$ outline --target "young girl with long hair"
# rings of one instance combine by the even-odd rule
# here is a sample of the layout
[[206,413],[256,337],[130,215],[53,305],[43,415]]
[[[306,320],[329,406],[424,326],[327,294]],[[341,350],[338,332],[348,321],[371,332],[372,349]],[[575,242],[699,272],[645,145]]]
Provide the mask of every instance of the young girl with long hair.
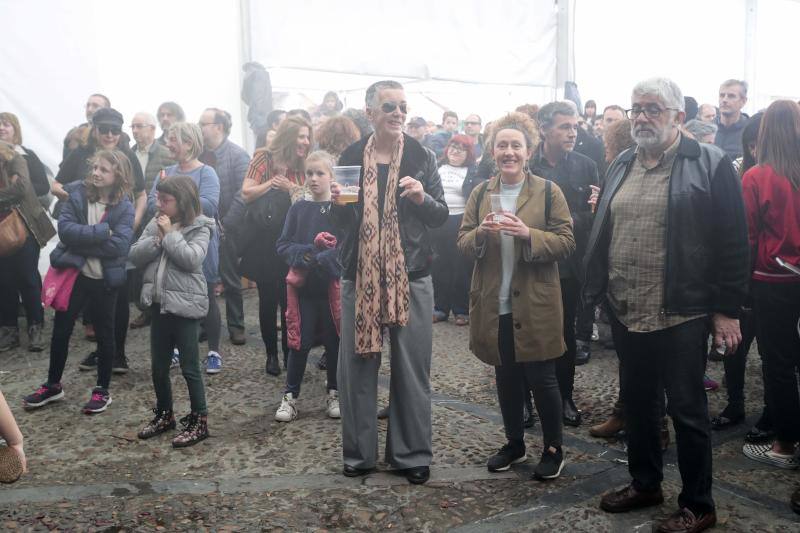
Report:
[[151,369],[156,398],[155,417],[137,433],[140,439],[147,439],[176,428],[169,373],[174,348],[178,349],[181,369],[188,388],[191,408],[190,414],[182,419],[183,431],[172,440],[173,448],[192,446],[208,437],[207,412],[204,386],[200,367],[198,341],[200,320],[205,318],[208,311],[209,299],[203,267],[215,221],[203,215],[197,186],[191,176],[172,176],[160,180],[156,186],[156,215],[148,224],[143,234],[131,249],[129,257],[136,266],[144,271],[141,304],[152,308],[151,337]]
[[82,412],[89,414],[105,411],[112,401],[109,387],[115,348],[114,326],[117,292],[126,282],[126,260],[133,232],[134,208],[129,198],[132,180],[132,170],[129,160],[122,151],[114,150],[99,150],[91,161],[92,171],[84,181],[66,185],[65,190],[68,196],[62,208],[58,222],[59,244],[50,256],[52,268],[73,268],[79,271],[72,289],[67,310],[55,312],[47,381],[30,395],[24,398],[24,405],[29,408],[37,408],[64,397],[61,381],[68,354],[69,342],[77,316],[85,307],[94,325],[98,344],[97,382]]

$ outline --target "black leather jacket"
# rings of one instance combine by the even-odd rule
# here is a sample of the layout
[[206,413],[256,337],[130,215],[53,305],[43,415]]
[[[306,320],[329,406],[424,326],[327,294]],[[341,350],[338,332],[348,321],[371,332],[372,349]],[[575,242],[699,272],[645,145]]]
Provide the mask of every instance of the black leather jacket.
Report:
[[[397,189],[398,218],[407,271],[410,279],[417,279],[428,274],[432,258],[432,251],[428,229],[442,226],[447,220],[449,211],[444,199],[444,194],[437,168],[437,162],[434,154],[425,149],[419,142],[404,134],[404,148],[399,171],[400,178],[408,176],[421,180],[425,193],[424,202],[418,206],[406,198],[400,198],[401,189]],[[358,261],[358,236],[363,210],[363,191],[360,191],[358,203],[342,206],[333,204],[330,213],[333,224],[341,229],[343,236],[340,246],[340,259],[342,266],[342,278],[348,280],[355,280]],[[363,153],[369,136],[348,147],[340,156],[339,166],[361,165],[363,178]]]
[[[664,314],[699,314],[716,312],[737,318],[747,295],[749,272],[749,254],[747,228],[740,183],[729,157],[717,148],[682,136],[670,177],[666,237],[667,246],[664,287]],[[627,175],[636,154],[634,147],[621,153],[610,166],[598,206],[584,261],[585,278],[583,297],[587,304],[598,304],[606,295],[608,279],[608,255],[612,229],[609,222],[611,202]]]

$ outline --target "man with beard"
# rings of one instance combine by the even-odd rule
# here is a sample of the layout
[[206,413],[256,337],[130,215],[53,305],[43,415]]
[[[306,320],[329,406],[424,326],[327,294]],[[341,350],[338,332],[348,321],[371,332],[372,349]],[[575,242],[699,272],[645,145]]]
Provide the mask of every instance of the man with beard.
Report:
[[660,405],[666,390],[668,412],[675,426],[679,469],[683,485],[678,501],[680,509],[659,525],[658,532],[699,532],[716,524],[715,505],[711,495],[712,463],[709,415],[703,381],[706,357],[706,340],[710,326],[716,346],[724,346],[727,353],[733,353],[742,339],[737,316],[746,296],[749,269],[747,229],[740,184],[729,157],[714,145],[702,144],[679,133],[685,115],[683,94],[673,81],[657,77],[637,84],[632,93],[632,108],[627,111],[636,145],[622,152],[611,165],[597,210],[584,261],[586,272],[584,296],[587,303],[608,302],[614,342],[620,358],[631,484],[603,496],[599,507],[608,512],[622,512],[662,504],[662,452],[660,442]]

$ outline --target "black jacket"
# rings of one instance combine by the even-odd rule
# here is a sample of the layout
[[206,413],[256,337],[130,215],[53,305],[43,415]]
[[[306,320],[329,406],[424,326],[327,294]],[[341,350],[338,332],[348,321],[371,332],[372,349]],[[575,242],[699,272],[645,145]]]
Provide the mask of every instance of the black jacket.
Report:
[[[418,206],[409,200],[399,196],[402,191],[398,186],[397,199],[399,224],[407,271],[411,279],[417,279],[427,275],[432,258],[431,244],[428,229],[441,226],[446,222],[449,214],[438,172],[436,158],[417,141],[404,134],[404,148],[399,171],[399,178],[410,176],[422,181],[425,197],[423,204]],[[363,210],[363,189],[357,203],[342,206],[334,204],[330,211],[333,224],[341,229],[343,237],[340,247],[340,258],[344,280],[355,280],[358,261],[358,236]],[[363,153],[369,136],[349,146],[340,156],[339,165],[362,165],[361,179],[363,179]]]
[[591,192],[590,185],[598,185],[598,168],[590,158],[574,151],[568,152],[565,157],[555,167],[551,167],[549,163],[542,158],[540,145],[529,164],[532,173],[554,182],[563,192],[573,219],[573,232],[576,243],[576,252],[566,259],[559,262],[559,271],[561,278],[582,279],[581,263],[594,217],[588,202]]
[[[664,294],[664,313],[669,314],[697,314],[717,312],[737,318],[747,295],[749,272],[748,235],[740,181],[733,168],[730,158],[717,148],[682,136],[670,177],[667,219]],[[621,153],[611,164],[598,206],[584,261],[586,274],[583,295],[585,303],[597,303],[605,297],[608,283],[608,255],[612,229],[609,223],[611,203],[637,155],[634,147]]]

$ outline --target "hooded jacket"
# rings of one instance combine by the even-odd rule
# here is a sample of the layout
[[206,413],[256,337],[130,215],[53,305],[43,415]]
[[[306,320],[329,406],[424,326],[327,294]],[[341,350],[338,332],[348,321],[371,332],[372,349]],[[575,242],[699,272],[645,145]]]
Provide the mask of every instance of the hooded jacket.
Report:
[[136,267],[144,270],[141,303],[148,308],[152,305],[158,267],[163,255],[166,262],[160,287],[159,301],[161,314],[169,313],[186,318],[198,319],[206,316],[209,306],[206,281],[203,271],[203,265],[208,248],[210,236],[215,224],[213,219],[200,214],[191,224],[172,231],[159,240],[159,231],[155,217],[150,221],[139,240],[131,247],[129,258]]

